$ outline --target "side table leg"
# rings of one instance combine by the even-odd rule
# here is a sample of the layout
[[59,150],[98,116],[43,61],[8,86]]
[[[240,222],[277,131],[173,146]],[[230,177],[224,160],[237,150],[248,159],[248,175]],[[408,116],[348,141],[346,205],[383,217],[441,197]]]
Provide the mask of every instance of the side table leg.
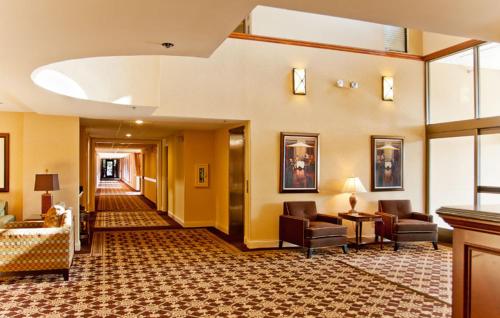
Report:
[[380,249],[383,250],[383,244],[385,233],[385,225],[383,221],[384,220],[379,221],[381,222],[380,245]]
[[356,221],[355,235],[356,249],[356,253],[359,249],[359,222]]

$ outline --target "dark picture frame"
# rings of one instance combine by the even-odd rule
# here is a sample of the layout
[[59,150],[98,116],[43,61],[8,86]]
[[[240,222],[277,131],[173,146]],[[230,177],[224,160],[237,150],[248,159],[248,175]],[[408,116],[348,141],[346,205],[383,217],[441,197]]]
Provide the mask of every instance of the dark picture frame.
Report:
[[371,191],[404,191],[404,137],[396,136],[371,136],[371,146],[370,150],[371,158]]
[[279,193],[319,193],[319,176],[319,134],[315,133],[292,133],[282,132],[280,135],[280,170]]
[[9,173],[10,169],[9,168],[10,150],[10,146],[9,142],[10,136],[8,133],[0,133],[0,188],[0,192],[9,192]]

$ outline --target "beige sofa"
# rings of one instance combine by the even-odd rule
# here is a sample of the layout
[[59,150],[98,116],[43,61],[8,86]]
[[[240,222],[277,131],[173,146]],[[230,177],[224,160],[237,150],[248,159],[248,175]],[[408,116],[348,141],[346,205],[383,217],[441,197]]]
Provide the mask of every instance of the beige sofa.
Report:
[[5,225],[5,228],[0,229],[0,272],[55,272],[63,274],[64,280],[69,280],[69,270],[72,263],[74,252],[74,244],[72,230],[72,215],[71,210],[63,210],[61,217],[61,221],[59,227],[43,227],[43,221],[32,221],[12,222]]

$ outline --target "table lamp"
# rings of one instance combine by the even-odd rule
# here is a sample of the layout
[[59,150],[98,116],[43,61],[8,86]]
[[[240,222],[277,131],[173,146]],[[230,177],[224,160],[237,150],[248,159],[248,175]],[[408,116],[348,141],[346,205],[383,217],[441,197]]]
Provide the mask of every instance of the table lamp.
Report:
[[42,209],[42,214],[44,214],[51,208],[52,204],[52,194],[48,191],[56,191],[60,189],[59,186],[58,174],[51,174],[45,173],[47,174],[36,174],[35,180],[35,184],[34,191],[46,191],[42,196],[42,201],[41,205]]
[[366,192],[366,190],[358,177],[352,177],[347,179],[344,185],[343,190],[342,192],[347,193],[351,193],[349,200],[351,207],[350,213],[355,212],[355,208],[357,201],[357,197],[356,199],[355,193],[359,193]]

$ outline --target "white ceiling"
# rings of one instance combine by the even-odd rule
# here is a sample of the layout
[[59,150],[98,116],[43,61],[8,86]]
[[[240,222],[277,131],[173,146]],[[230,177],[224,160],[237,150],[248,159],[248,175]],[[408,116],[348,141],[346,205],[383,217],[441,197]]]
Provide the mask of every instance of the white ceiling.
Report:
[[[172,55],[202,57],[209,57],[240,22],[257,5],[265,5],[374,22],[408,27],[429,31],[483,40],[500,41],[500,0],[419,0],[381,0],[377,1],[355,0],[317,0],[313,1],[295,0],[184,0],[180,1],[168,0],[36,0],[0,0],[0,103],[0,111],[5,110],[35,111],[40,113],[72,115],[88,117],[119,118],[151,117],[155,107],[134,107],[81,100],[55,94],[38,87],[32,81],[30,76],[34,69],[47,64],[70,59],[101,56],[160,55]],[[166,41],[175,43],[175,47],[166,51],[160,44]]]

